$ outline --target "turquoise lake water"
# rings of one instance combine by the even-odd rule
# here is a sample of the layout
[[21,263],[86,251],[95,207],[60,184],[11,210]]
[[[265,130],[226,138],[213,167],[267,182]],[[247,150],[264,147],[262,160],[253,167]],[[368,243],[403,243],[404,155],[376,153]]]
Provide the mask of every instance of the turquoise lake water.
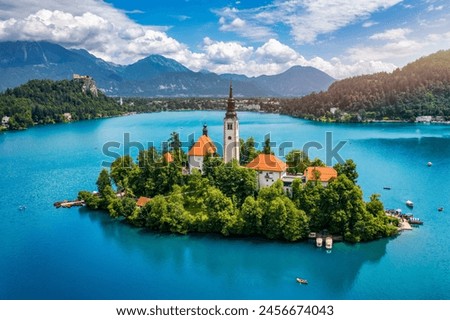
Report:
[[[425,221],[424,225],[393,238],[355,245],[336,243],[329,254],[310,243],[282,243],[256,239],[231,239],[213,235],[162,235],[135,228],[111,219],[105,214],[90,211],[85,208],[55,209],[53,203],[59,200],[75,198],[79,189],[95,190],[95,183],[103,161],[112,160],[101,152],[104,144],[110,141],[124,142],[124,133],[129,133],[131,140],[145,145],[150,142],[159,143],[168,138],[171,132],[178,131],[182,139],[187,141],[190,134],[200,135],[203,123],[207,123],[212,140],[221,141],[223,112],[176,112],[148,114],[33,128],[25,131],[0,134],[0,299],[450,299],[450,126],[403,124],[322,124],[272,114],[240,113],[241,138],[252,136],[261,143],[268,132],[277,146],[291,143],[298,149],[311,140],[325,146],[327,131],[333,134],[333,147],[340,141],[347,141],[339,154],[344,158],[354,158],[360,176],[358,180],[367,200],[372,193],[379,193],[387,208],[400,208]],[[312,151],[311,155],[325,159],[325,149]],[[300,285],[295,282],[296,276],[308,279],[310,285]],[[414,209],[409,211],[404,202],[408,199],[414,201]],[[444,212],[438,212],[437,207],[444,207]],[[18,210],[24,204],[27,210]]]

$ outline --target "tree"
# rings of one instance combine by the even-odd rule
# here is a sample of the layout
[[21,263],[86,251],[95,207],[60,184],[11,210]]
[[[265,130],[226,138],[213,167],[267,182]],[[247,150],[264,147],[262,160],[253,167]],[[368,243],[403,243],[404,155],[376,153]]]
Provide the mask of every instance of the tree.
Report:
[[359,176],[356,170],[356,164],[353,160],[349,159],[344,162],[346,163],[339,163],[335,164],[334,169],[337,171],[338,175],[344,174],[345,175],[354,183],[358,182],[357,181],[358,176]]
[[264,142],[264,144],[262,152],[264,154],[272,154],[271,148],[271,144],[270,137],[267,137]]
[[103,197],[104,195],[103,193],[105,189],[107,186],[111,187],[111,180],[107,169],[102,169],[96,182],[99,194]]
[[258,154],[258,153],[255,147],[255,141],[253,137],[249,137],[244,143],[244,139],[240,139],[240,164],[243,165],[247,164],[253,160]]
[[307,167],[308,167],[312,164],[311,163],[307,155],[307,154],[300,150],[296,149],[294,149],[287,154],[285,158],[286,158],[286,162],[288,166],[287,171],[288,173],[296,175],[296,174],[303,173]]

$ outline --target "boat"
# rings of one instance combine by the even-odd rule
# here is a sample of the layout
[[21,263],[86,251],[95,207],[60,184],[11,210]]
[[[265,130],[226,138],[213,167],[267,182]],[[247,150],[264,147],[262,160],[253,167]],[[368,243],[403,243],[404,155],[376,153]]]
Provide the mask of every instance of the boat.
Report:
[[316,240],[316,246],[318,247],[322,247],[323,241],[324,240],[320,237],[317,237]]
[[331,237],[327,237],[325,241],[325,246],[327,250],[331,250],[333,245],[333,241]]
[[429,167],[433,166],[432,165],[432,162],[428,162],[427,165]]
[[411,209],[414,205],[412,201],[408,200],[406,202],[406,206],[411,207]]
[[423,225],[423,221],[422,221],[418,218],[410,217],[408,220],[409,223],[412,224],[419,225]]
[[438,210],[440,212],[442,212],[444,210],[443,207],[439,207]]
[[301,284],[308,284],[308,281],[305,279],[300,278],[296,278],[296,281]]
[[391,190],[391,187],[387,186],[384,186],[383,189],[387,190]]
[[310,232],[308,236],[310,239],[315,239],[317,236],[315,232]]

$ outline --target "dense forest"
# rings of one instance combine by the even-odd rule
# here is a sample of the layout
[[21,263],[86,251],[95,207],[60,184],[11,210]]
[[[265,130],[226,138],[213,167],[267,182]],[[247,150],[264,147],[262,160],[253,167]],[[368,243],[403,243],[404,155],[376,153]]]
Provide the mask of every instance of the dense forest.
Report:
[[304,97],[295,99],[280,99],[280,105],[263,105],[263,111],[274,112],[310,119],[328,121],[355,122],[377,120],[390,120],[413,121],[419,116],[432,116],[439,121],[450,121],[450,50],[438,52],[429,56],[420,59],[390,73],[385,72],[349,78],[333,83],[326,92],[314,93]]
[[[320,182],[310,181],[305,184],[299,179],[294,180],[292,192],[285,193],[281,179],[269,187],[258,190],[256,182],[256,171],[241,166],[236,162],[224,164],[222,159],[214,155],[206,156],[203,173],[196,171],[192,174],[182,174],[187,155],[179,148],[174,133],[168,144],[175,161],[169,163],[154,147],[146,151],[141,151],[136,162],[128,155],[116,159],[108,170],[103,168],[97,180],[98,192],[80,191],[79,198],[84,200],[89,208],[108,211],[111,217],[123,219],[131,224],[160,232],[168,232],[184,234],[191,232],[210,233],[218,233],[227,236],[258,236],[287,241],[298,241],[306,238],[309,232],[326,230],[335,235],[342,235],[346,241],[354,242],[367,241],[396,234],[398,219],[386,216],[382,202],[377,195],[372,195],[369,202],[364,202],[362,191],[356,183],[357,175],[356,166],[351,160],[335,166],[339,176],[325,188]],[[294,150],[286,157],[291,166],[299,169],[308,165],[312,162],[305,156],[295,156],[299,151]],[[254,149],[250,141],[242,145],[246,155],[251,157],[260,152]],[[141,208],[136,205],[136,201],[141,195],[152,199]],[[270,152],[270,148],[264,148],[263,152]],[[320,166],[321,162],[316,160],[312,161]]]
[[[89,91],[83,92],[83,82],[76,80],[64,80],[60,81],[42,80],[33,80],[23,85],[13,89],[7,89],[4,93],[0,95],[0,117],[9,116],[8,128],[13,130],[22,129],[38,124],[45,124],[63,122],[73,120],[91,119],[101,117],[118,115],[124,113],[119,108],[118,103],[113,99],[107,97],[99,91],[97,97]],[[66,114],[70,113],[70,117]]]

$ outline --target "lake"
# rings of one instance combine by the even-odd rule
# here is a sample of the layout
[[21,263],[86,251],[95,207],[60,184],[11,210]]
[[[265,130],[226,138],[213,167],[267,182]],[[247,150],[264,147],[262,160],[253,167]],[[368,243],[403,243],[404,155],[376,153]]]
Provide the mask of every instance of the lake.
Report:
[[[240,134],[244,139],[252,136],[261,144],[268,133],[277,146],[272,149],[281,157],[279,146],[286,154],[292,147],[300,148],[313,142],[316,147],[310,149],[310,156],[326,159],[327,132],[331,133],[332,141],[328,141],[329,149],[345,141],[338,153],[343,159],[352,158],[357,164],[358,180],[367,201],[372,193],[379,193],[386,208],[400,208],[424,221],[424,225],[402,233],[397,237],[359,244],[335,243],[331,253],[308,242],[292,243],[273,242],[261,239],[232,239],[214,235],[177,235],[159,234],[129,226],[100,212],[92,212],[85,208],[55,209],[52,203],[65,199],[75,199],[79,190],[96,190],[95,182],[103,163],[113,160],[102,151],[108,142],[120,143],[121,148],[111,150],[122,153],[126,133],[132,142],[131,155],[137,155],[137,145],[160,144],[176,130],[187,144],[193,136],[198,139],[204,123],[208,124],[209,134],[214,141],[221,142],[224,112],[206,111],[145,114],[123,117],[36,127],[25,131],[0,133],[0,258],[0,299],[408,299],[450,299],[450,182],[450,126],[437,125],[385,123],[369,124],[323,124],[272,114],[240,112]],[[308,286],[296,284],[295,277],[307,278]],[[405,206],[405,200],[412,200],[415,204],[412,210]],[[444,207],[444,211],[438,212],[437,207]]]

